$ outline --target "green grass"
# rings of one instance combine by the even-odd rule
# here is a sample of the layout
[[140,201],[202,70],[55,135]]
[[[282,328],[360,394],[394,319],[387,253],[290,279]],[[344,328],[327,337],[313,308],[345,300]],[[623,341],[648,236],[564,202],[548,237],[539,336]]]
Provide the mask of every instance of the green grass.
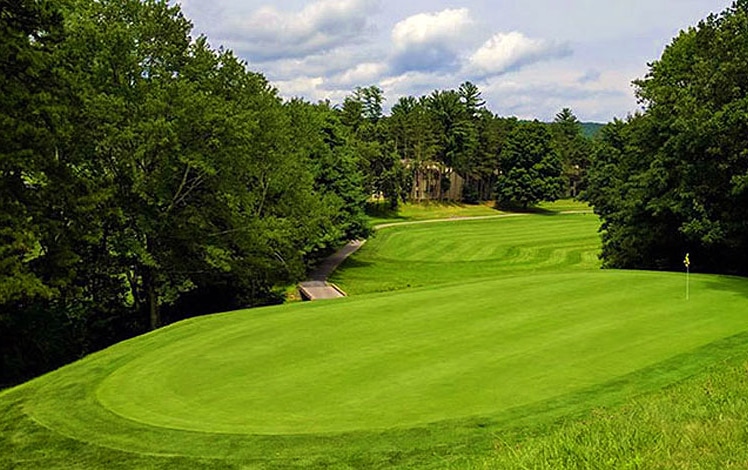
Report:
[[[637,397],[617,407],[599,407],[578,418],[564,420],[523,439],[518,439],[507,436],[497,439],[495,450],[488,456],[477,459],[466,458],[459,461],[460,468],[528,468],[547,469],[570,468],[618,468],[741,469],[748,468],[748,430],[744,421],[748,413],[748,363],[744,346],[739,356],[713,365],[705,371],[682,382],[652,393]],[[739,341],[744,345],[747,337],[743,336]]]
[[394,213],[385,209],[385,206],[378,206],[373,210],[374,214],[370,218],[373,225],[409,221],[439,219],[459,217],[477,217],[498,215],[504,213],[494,208],[493,203],[475,204],[475,205],[453,202],[426,201],[418,203],[404,203],[400,205],[398,211]]
[[455,283],[507,275],[565,271],[596,270],[600,265],[598,258],[599,249],[598,218],[590,214],[577,214],[546,216],[514,214],[507,217],[482,220],[423,223],[390,227],[380,230],[332,276],[331,280],[349,294],[386,291],[431,285]]
[[[469,453],[490,448],[495,433],[521,418],[528,425],[542,425],[551,417],[562,416],[669,384],[693,373],[693,365],[734,353],[734,345],[723,351],[715,345],[748,328],[748,283],[741,279],[694,276],[692,301],[686,302],[682,294],[682,275],[629,272],[582,272],[501,278],[492,281],[412,291],[395,295],[375,294],[341,301],[291,305],[194,319],[118,345],[1,395],[0,402],[16,419],[3,418],[4,455],[18,455],[23,441],[66,439],[90,452],[108,449],[130,453],[134,458],[178,456],[238,463],[277,459],[318,464],[362,459],[380,463],[400,454],[399,448],[439,454],[464,439],[476,439]],[[57,455],[50,460],[33,460],[29,467],[53,465]]]
[[587,203],[578,201],[573,199],[562,199],[551,202],[542,202],[537,205],[537,208],[541,210],[553,212],[592,212],[591,208]]
[[[471,217],[489,217],[511,213],[511,212],[495,209],[493,201],[479,204],[468,204],[452,202],[426,201],[414,203],[403,203],[396,212],[389,211],[383,204],[372,206],[370,220],[373,226],[396,223],[441,219],[449,219]],[[527,210],[530,212],[550,214],[570,211],[579,212],[593,212],[588,204],[570,199],[564,199],[551,202],[543,202]]]
[[745,468],[747,457],[748,376],[745,363],[748,344],[748,279],[693,274],[690,301],[686,301],[683,274],[598,270],[596,218],[590,215],[533,215],[483,220],[421,224],[383,229],[340,274],[355,290],[384,290],[350,274],[369,270],[369,276],[395,275],[402,284],[420,272],[424,287],[358,295],[342,300],[301,303],[195,318],[119,344],[18,387],[0,393],[0,468],[622,468]]

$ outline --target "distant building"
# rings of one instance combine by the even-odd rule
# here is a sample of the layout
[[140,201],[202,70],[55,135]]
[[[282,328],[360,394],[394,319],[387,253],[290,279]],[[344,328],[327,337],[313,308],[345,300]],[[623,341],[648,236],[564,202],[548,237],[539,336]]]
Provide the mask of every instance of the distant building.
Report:
[[464,183],[463,178],[450,168],[436,162],[422,162],[415,164],[412,162],[405,162],[405,167],[411,171],[412,183],[409,198],[413,201],[461,201]]

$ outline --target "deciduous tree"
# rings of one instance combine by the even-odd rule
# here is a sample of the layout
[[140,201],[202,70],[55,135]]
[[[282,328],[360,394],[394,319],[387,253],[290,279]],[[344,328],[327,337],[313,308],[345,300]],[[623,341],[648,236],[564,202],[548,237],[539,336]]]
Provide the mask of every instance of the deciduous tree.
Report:
[[500,165],[501,173],[496,184],[497,205],[519,205],[524,208],[541,201],[551,201],[556,199],[560,196],[563,186],[561,162],[552,143],[551,134],[543,123],[536,121],[518,125],[509,135],[500,155]]

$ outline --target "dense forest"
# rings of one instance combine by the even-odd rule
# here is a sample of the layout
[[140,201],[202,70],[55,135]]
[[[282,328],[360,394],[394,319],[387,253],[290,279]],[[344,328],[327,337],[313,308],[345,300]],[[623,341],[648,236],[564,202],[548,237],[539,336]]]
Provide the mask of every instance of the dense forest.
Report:
[[602,259],[607,267],[672,270],[683,269],[684,254],[689,253],[692,266],[696,271],[748,275],[748,0],[739,0],[720,15],[711,15],[697,25],[681,32],[665,50],[661,58],[650,65],[650,71],[644,78],[635,82],[636,92],[644,110],[624,121],[615,120],[600,131],[592,156],[585,197],[602,219],[603,250]]
[[455,90],[438,90],[424,97],[401,97],[385,116],[383,91],[376,86],[358,87],[341,103],[284,100],[262,75],[251,71],[229,50],[211,48],[205,37],[191,37],[192,26],[177,7],[164,0],[1,0],[0,31],[0,385],[21,381],[118,341],[184,318],[222,310],[282,302],[285,288],[303,278],[309,267],[347,240],[370,235],[365,210],[372,199],[383,198],[392,209],[410,196],[416,173],[425,168],[436,175],[436,194],[444,195],[453,172],[465,181],[458,198],[470,202],[497,198],[499,203],[524,206],[580,189],[591,146],[574,114],[566,108],[549,124],[499,117],[487,109],[478,88],[468,81]]

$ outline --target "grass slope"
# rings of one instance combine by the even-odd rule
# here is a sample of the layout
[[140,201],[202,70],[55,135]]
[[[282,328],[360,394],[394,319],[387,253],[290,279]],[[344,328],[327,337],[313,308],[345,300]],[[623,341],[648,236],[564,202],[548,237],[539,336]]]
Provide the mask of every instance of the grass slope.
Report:
[[[748,461],[748,451],[736,444],[746,435],[741,420],[748,411],[748,400],[731,400],[746,391],[744,358],[748,341],[748,280],[737,278],[693,275],[691,301],[685,301],[682,274],[600,271],[591,257],[596,218],[588,215],[532,216],[384,229],[371,244],[369,266],[373,273],[421,270],[431,287],[363,295],[337,301],[290,305],[195,318],[117,345],[16,388],[0,392],[0,468],[267,468],[290,467],[348,468],[423,467],[483,468],[637,466],[687,467],[688,461],[737,466]],[[433,232],[450,246],[420,240]],[[722,359],[729,361],[730,367],[703,371]],[[403,261],[379,272],[378,263]],[[710,436],[731,439],[717,446]],[[457,269],[459,276],[441,273]]]
[[597,270],[600,264],[597,256],[599,252],[598,218],[591,214],[576,214],[547,216],[516,214],[500,218],[482,220],[423,223],[390,227],[381,230],[335,272],[330,280],[350,294],[396,290],[413,287],[463,282],[499,276],[575,270]]
[[[487,202],[479,204],[469,204],[447,201],[425,201],[414,203],[410,202],[401,204],[397,212],[391,212],[385,203],[373,204],[370,208],[370,221],[374,225],[413,221],[474,217],[489,217],[510,213],[496,209],[493,202]],[[570,199],[563,199],[551,202],[542,202],[529,209],[530,212],[550,214],[568,211],[580,211],[593,212],[588,204]]]
[[529,468],[544,469],[577,468],[740,469],[748,468],[748,432],[744,420],[748,413],[748,363],[746,359],[746,335],[734,339],[735,344],[741,344],[739,356],[715,364],[689,379],[654,393],[644,394],[616,407],[597,408],[575,419],[566,419],[555,425],[535,430],[533,435],[518,439],[514,436],[504,436],[496,441],[496,447],[490,456],[474,459],[469,456],[453,459],[453,466],[463,468]]

